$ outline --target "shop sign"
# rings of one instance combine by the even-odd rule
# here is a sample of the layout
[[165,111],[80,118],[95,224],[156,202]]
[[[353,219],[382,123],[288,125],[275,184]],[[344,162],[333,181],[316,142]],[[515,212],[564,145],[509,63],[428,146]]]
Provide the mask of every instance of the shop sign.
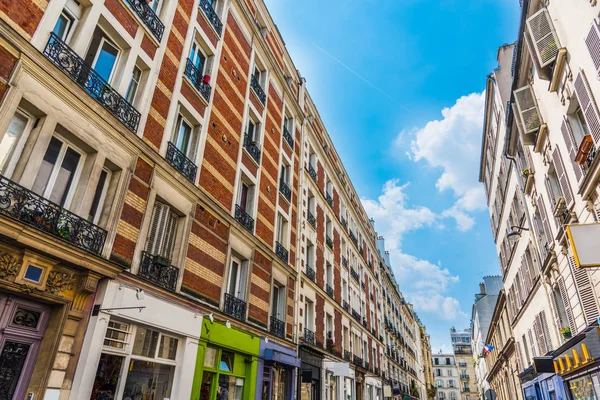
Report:
[[576,371],[585,367],[594,362],[600,355],[600,342],[599,338],[600,328],[594,328],[585,333],[585,338],[581,341],[573,346],[568,350],[564,352],[559,356],[554,358],[554,372],[561,376]]

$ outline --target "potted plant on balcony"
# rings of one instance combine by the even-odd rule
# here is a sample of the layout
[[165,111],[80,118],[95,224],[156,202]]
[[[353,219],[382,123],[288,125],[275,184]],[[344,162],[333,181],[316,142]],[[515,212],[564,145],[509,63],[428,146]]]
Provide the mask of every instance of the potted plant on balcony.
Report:
[[560,332],[564,339],[566,340],[572,337],[572,335],[571,330],[569,326],[568,326],[561,329]]
[[153,264],[161,266],[165,266],[165,267],[170,265],[170,260],[163,257],[159,255],[155,255],[153,259]]

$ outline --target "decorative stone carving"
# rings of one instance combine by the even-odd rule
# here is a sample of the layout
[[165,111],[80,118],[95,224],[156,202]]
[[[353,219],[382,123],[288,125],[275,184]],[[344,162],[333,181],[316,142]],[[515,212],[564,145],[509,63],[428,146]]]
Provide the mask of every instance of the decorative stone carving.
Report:
[[19,271],[20,263],[18,259],[12,255],[4,252],[0,252],[0,278],[4,279],[16,276]]
[[54,269],[49,273],[48,278],[46,282],[46,290],[51,293],[59,293],[73,288],[75,281],[73,273],[67,272],[63,270],[58,269]]

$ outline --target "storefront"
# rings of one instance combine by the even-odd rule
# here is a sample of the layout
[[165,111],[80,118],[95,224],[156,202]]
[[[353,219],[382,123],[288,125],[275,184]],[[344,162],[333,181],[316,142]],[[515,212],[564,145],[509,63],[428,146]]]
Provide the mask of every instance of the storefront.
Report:
[[296,372],[301,363],[299,358],[296,357],[296,350],[262,339],[260,341],[260,357],[258,361],[258,380],[256,388],[256,400],[283,400],[292,399],[295,392]]
[[350,368],[349,371],[349,376],[344,378],[344,389],[343,391],[344,395],[343,399],[346,400],[351,400],[356,398],[355,393],[355,372],[354,368]]
[[554,352],[554,367],[564,382],[564,388],[568,393],[571,400],[600,400],[600,356],[600,328],[595,324],[588,327],[582,332],[572,338]]
[[255,336],[218,322],[212,322],[208,319],[204,318],[202,326],[193,383],[191,399],[196,400],[255,400],[257,384],[257,377],[260,349],[260,339]]
[[197,348],[203,315],[135,287],[114,281],[106,281],[101,284],[86,334],[71,393],[71,399],[186,399],[190,398]]
[[297,398],[300,400],[321,400],[321,392],[323,360],[323,354],[304,346],[300,346],[299,351],[299,357],[301,360]]
[[562,399],[566,399],[565,392],[563,386],[562,379],[555,374],[549,373],[536,374],[531,366],[531,368],[524,371],[520,376],[524,399],[529,400]]
[[382,395],[382,382],[380,379],[370,376],[366,376],[366,400],[383,400]]

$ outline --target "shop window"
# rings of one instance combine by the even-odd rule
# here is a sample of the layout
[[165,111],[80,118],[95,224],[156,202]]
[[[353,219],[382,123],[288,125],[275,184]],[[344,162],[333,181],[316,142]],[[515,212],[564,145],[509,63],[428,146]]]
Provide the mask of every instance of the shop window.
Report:
[[[200,389],[200,400],[208,399],[241,400],[243,397],[245,379],[237,376],[245,374],[245,359],[238,354],[230,352],[210,346],[206,348],[203,372]],[[218,359],[220,364],[215,364]]]

